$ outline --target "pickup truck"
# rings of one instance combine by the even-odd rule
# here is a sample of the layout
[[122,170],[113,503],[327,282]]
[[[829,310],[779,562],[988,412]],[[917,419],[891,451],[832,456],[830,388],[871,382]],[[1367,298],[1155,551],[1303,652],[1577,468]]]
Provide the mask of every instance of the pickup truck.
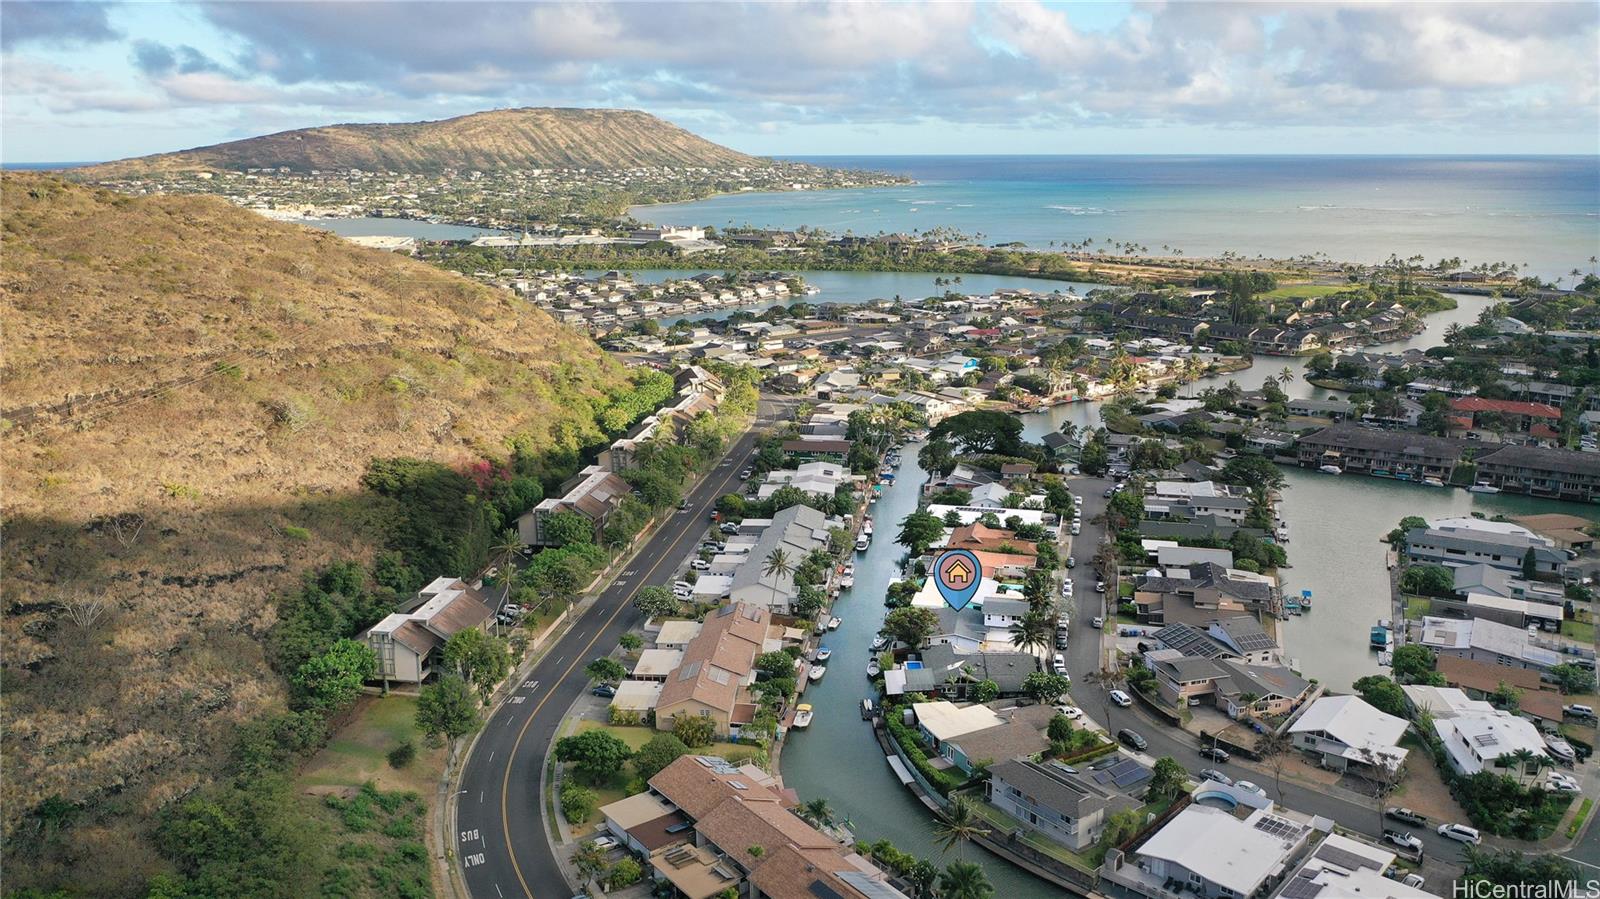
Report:
[[1404,853],[1409,853],[1412,857],[1419,858],[1423,855],[1423,845],[1420,839],[1407,832],[1385,829],[1383,833],[1383,841],[1399,849]]

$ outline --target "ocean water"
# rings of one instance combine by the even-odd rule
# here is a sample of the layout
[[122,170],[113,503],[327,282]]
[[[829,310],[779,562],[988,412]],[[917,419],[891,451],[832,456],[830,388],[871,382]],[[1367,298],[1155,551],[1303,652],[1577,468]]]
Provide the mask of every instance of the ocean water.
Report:
[[1430,263],[1457,256],[1469,264],[1503,261],[1550,279],[1595,266],[1587,260],[1600,252],[1600,157],[1144,156],[870,156],[803,158],[816,164],[890,171],[917,179],[916,185],[857,190],[728,195],[695,202],[634,208],[634,215],[647,222],[792,228],[805,225],[858,234],[952,228],[990,243],[1017,241],[1042,249],[1093,239],[1095,248],[1131,240],[1160,255],[1165,245],[1192,256],[1232,253],[1284,258],[1320,252],[1339,260],[1378,262],[1392,254],[1421,255]]

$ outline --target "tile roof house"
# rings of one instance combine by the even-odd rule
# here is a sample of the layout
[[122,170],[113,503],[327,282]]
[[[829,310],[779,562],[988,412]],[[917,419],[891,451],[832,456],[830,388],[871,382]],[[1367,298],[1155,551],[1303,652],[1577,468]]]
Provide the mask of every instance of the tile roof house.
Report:
[[490,599],[458,578],[439,577],[422,589],[408,612],[390,614],[359,637],[373,649],[379,660],[378,677],[388,681],[420,683],[429,677],[444,645],[455,634],[468,628],[483,628],[494,615]]
[[1003,528],[992,528],[978,522],[954,528],[946,542],[945,548],[1032,556],[1037,555],[1036,543],[1016,537],[1014,532]]
[[1046,732],[1050,721],[1056,713],[1054,707],[1043,705],[1033,705],[1000,710],[1001,724],[949,738],[943,744],[941,754],[960,770],[971,775],[981,766],[1008,759],[1032,757],[1049,748],[1050,742]]
[[746,687],[753,680],[754,660],[766,647],[771,625],[770,615],[765,608],[740,603],[723,606],[709,613],[701,631],[684,647],[681,665],[667,676],[656,703],[656,728],[671,731],[675,716],[684,715],[704,717],[713,720],[715,734],[726,736],[735,733],[739,725],[748,723],[754,710]]

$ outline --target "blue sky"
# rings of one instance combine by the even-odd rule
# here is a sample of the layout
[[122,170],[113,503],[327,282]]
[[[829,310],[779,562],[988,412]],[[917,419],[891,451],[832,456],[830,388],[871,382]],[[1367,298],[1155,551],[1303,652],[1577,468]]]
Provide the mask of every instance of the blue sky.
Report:
[[554,105],[641,108],[746,152],[784,155],[910,153],[1600,153],[1600,4],[1062,3],[1058,2],[744,3],[34,3],[9,0],[0,6],[0,159],[9,162],[95,160],[184,148],[321,123],[431,120],[496,107]]

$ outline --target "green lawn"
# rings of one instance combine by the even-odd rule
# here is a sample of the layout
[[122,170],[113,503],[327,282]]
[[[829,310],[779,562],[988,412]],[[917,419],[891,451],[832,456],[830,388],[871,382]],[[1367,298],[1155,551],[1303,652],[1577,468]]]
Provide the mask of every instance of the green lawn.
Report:
[[1405,618],[1413,620],[1419,620],[1425,616],[1431,614],[1431,600],[1427,597],[1408,595],[1405,599]]
[[996,807],[984,801],[981,795],[971,795],[973,810],[987,821],[997,830],[1008,832],[1016,831],[1021,842],[1057,860],[1086,872],[1093,872],[1097,867],[1090,859],[1044,837],[1025,827]]
[[[662,732],[646,726],[614,726],[591,720],[584,720],[579,722],[574,734],[595,730],[602,730],[615,736],[636,751],[653,737]],[[631,765],[625,767],[608,784],[596,785],[580,780],[581,785],[593,791],[597,795],[596,809],[627,797],[627,784],[635,776]],[[737,762],[749,759],[759,751],[756,746],[718,742],[706,747],[695,748],[690,751],[698,755],[713,755]],[[604,819],[596,811],[585,824],[572,826],[573,835],[581,837],[587,835]]]
[[[412,696],[393,694],[385,697],[363,696],[350,720],[333,736],[328,745],[314,756],[301,772],[300,783],[307,787],[358,787],[370,780],[387,790],[414,790],[430,797],[442,767],[444,748],[430,748],[415,725],[416,699]],[[396,770],[388,765],[386,754],[408,738],[417,748],[417,757],[406,769]]]
[[1594,623],[1575,620],[1564,620],[1561,626],[1561,634],[1587,645],[1593,645],[1596,638],[1596,628]]
[[1301,284],[1299,285],[1287,285],[1259,295],[1261,298],[1270,299],[1284,298],[1301,299],[1324,296],[1352,289],[1350,285],[1335,285]]

